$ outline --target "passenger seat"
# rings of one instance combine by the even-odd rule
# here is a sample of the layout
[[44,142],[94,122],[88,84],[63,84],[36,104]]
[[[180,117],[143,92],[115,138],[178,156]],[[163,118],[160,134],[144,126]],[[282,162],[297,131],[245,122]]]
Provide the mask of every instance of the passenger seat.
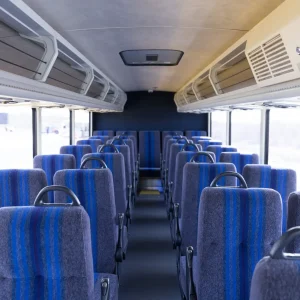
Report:
[[222,152],[220,156],[220,162],[229,163],[233,163],[236,167],[238,173],[242,174],[244,167],[249,164],[258,164],[259,162],[259,156],[256,154],[243,154],[236,152]]
[[76,162],[76,168],[79,169],[81,164],[81,160],[84,155],[90,153],[92,153],[92,149],[90,145],[71,145],[67,146],[62,146],[60,149],[60,154],[70,154],[74,155]]
[[114,135],[114,131],[112,130],[97,130],[93,131],[93,136],[108,136],[113,137]]
[[94,153],[96,153],[99,146],[103,144],[103,141],[98,139],[88,139],[86,140],[81,140],[77,141],[77,145],[87,145],[91,146],[93,154]]

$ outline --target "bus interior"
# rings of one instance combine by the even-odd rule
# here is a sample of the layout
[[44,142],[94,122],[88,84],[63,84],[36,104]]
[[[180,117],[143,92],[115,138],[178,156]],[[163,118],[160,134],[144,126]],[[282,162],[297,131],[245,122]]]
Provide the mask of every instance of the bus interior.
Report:
[[150,0],[86,0],[1,0],[0,11],[0,300],[208,300],[300,300],[300,49],[300,0]]

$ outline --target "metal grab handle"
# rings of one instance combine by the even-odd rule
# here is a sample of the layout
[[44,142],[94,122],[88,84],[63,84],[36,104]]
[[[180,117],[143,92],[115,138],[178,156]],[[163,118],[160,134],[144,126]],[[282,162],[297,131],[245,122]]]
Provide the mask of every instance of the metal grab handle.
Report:
[[[34,202],[34,206],[60,206],[64,207],[75,206],[79,206],[81,205],[79,200],[73,191],[65,186],[54,185],[52,186],[48,186],[42,189],[38,194]],[[46,193],[53,191],[58,191],[63,192],[67,194],[71,197],[72,201],[72,203],[47,203],[43,202],[43,198],[45,195]]]
[[110,145],[116,145],[114,144],[116,141],[121,142],[121,145],[126,145],[126,144],[122,138],[114,138],[110,143]]
[[215,163],[214,157],[209,153],[204,151],[200,151],[194,155],[191,159],[190,162],[196,163],[194,162],[196,162],[195,159],[202,155],[208,157],[208,159],[209,159],[211,163]]
[[190,146],[194,147],[196,151],[196,152],[200,152],[200,150],[196,144],[189,142],[185,144],[181,150],[181,152],[187,151],[186,150],[186,148]]
[[288,254],[283,252],[283,251],[293,240],[299,236],[300,236],[300,226],[298,226],[290,229],[280,237],[280,239],[276,241],[272,248],[270,252],[270,257],[274,259],[300,259],[300,254]]
[[217,187],[217,183],[221,178],[229,176],[235,177],[239,179],[241,184],[240,188],[248,188],[247,184],[245,180],[242,175],[236,172],[231,171],[227,171],[227,172],[222,173],[216,176],[214,180],[212,182],[210,186],[211,187]]
[[106,169],[108,168],[105,162],[101,159],[97,157],[88,157],[86,158],[81,162],[80,169],[84,169],[84,167],[88,161],[98,161],[101,165],[101,169]]
[[106,144],[102,146],[101,146],[100,150],[97,151],[100,153],[104,153],[104,149],[107,148],[111,148],[115,151],[112,153],[119,153],[119,151],[114,144]]

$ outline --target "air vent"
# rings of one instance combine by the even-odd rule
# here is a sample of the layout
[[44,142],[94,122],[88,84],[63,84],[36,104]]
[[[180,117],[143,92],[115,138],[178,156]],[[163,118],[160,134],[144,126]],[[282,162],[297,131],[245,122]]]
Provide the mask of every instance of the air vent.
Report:
[[156,54],[152,55],[146,55],[146,61],[153,62],[157,62],[158,60],[158,55]]
[[293,67],[286,48],[283,40],[280,34],[279,34],[273,38],[249,53],[248,57],[258,82],[261,82],[284,75],[295,71]]

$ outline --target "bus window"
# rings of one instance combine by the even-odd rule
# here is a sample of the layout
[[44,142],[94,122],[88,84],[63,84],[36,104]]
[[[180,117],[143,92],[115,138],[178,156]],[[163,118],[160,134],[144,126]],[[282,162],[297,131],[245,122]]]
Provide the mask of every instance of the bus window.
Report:
[[69,128],[70,124],[69,119],[70,121],[70,116],[69,109],[63,108],[42,108],[41,113],[42,124],[41,128],[42,134],[42,149],[41,147],[42,154],[59,154],[61,146],[68,145],[70,144],[70,130]]
[[33,151],[32,124],[32,111],[31,106],[21,105],[23,106],[13,105],[9,106],[0,106],[0,138],[1,142],[0,153],[0,169],[15,168],[32,168]]
[[211,114],[212,122],[212,137],[214,140],[218,140],[222,141],[223,144],[226,144],[226,132],[227,116],[227,112],[223,111],[216,111]]
[[297,173],[297,184],[298,190],[300,187],[300,141],[299,137],[300,117],[299,119],[300,110],[296,109],[272,109],[270,112],[270,124],[269,147],[269,164],[273,167],[285,168],[289,168],[294,169]]
[[88,111],[80,110],[76,110],[75,113],[75,145],[78,140],[85,139],[89,137],[89,113]]
[[253,153],[260,154],[260,138],[261,116],[261,110],[235,110],[232,112],[231,121],[232,127],[231,125],[232,135],[231,144],[236,147],[240,153]]

